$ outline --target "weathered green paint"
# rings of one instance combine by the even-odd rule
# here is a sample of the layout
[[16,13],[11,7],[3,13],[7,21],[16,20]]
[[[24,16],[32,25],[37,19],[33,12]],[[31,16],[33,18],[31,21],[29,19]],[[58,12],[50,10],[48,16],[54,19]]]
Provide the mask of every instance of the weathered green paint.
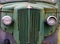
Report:
[[58,4],[57,2],[58,7],[58,11],[60,11],[60,0],[58,0]]
[[58,0],[58,4],[57,2],[58,8],[58,14],[59,18],[58,16],[59,20],[59,24],[60,22],[60,0]]
[[[2,23],[1,21],[1,26],[3,30],[5,30],[10,33],[13,33],[13,36],[17,44],[42,44],[44,39],[44,36],[46,35],[49,36],[47,34],[53,33],[51,32],[49,31],[53,30],[53,32],[56,30],[55,26],[50,27],[50,26],[45,25],[44,22],[47,17],[51,15],[52,15],[54,14],[50,12],[49,14],[49,12],[45,14],[45,8],[50,9],[52,9],[57,8],[55,6],[50,4],[44,3],[34,3],[22,2],[24,3],[20,2],[22,3],[19,2],[17,3],[11,3],[5,4],[3,8],[1,9],[4,11],[11,11],[12,13],[2,13],[2,14],[1,18],[2,17],[6,15],[8,15],[12,17],[14,21],[14,22],[15,23],[10,26],[6,26],[2,24]],[[32,8],[27,8],[28,6],[32,6]],[[48,11],[49,11],[49,10],[48,9]],[[13,11],[14,12],[12,12],[12,11]]]
[[44,39],[44,10],[42,9],[40,13],[41,13],[40,16],[40,26],[39,37],[39,42],[38,40],[37,44],[42,44]]
[[[45,36],[49,36],[50,35],[56,31],[57,25],[53,26],[50,26],[45,24],[44,27],[44,34]],[[57,13],[56,15],[54,11],[51,12],[50,10],[50,12],[46,12],[45,16],[46,14],[46,18],[45,18],[46,20],[49,16],[53,16],[53,15],[57,17]]]
[[[39,26],[37,26],[40,22],[39,22],[40,20],[37,19],[39,17],[39,19],[41,18],[39,16],[40,16],[40,10],[39,11],[37,9],[17,9],[18,12],[18,15],[19,17],[18,18],[19,20],[18,21],[19,21],[18,29],[17,30],[19,30],[19,34],[20,36],[19,37],[20,37],[20,44],[26,44],[26,43],[29,43],[29,44],[31,43],[31,44],[36,44],[37,42],[36,40],[38,40],[38,38],[37,37],[38,35],[37,34],[39,34],[39,30],[37,30],[37,29],[40,29],[38,28]],[[35,24],[35,23],[38,23],[38,24]],[[36,31],[38,31],[36,34]],[[36,13],[36,16],[35,16]],[[35,13],[35,12],[37,12]],[[37,18],[36,17],[37,16]],[[34,22],[36,22],[34,23]],[[15,25],[17,25],[15,24]],[[34,25],[36,25],[34,26]],[[31,26],[33,26],[31,27]],[[16,10],[15,11],[16,11]],[[35,10],[36,10],[36,11]],[[38,12],[39,12],[39,13]],[[30,13],[30,14],[29,14]],[[38,15],[39,15],[39,16]],[[15,19],[16,19],[16,18]],[[33,18],[33,19],[32,19]],[[35,18],[36,18],[36,19]],[[36,21],[35,21],[36,20]],[[38,21],[37,20],[38,20]],[[36,21],[37,21],[37,22]],[[15,28],[16,29],[16,28]],[[37,29],[36,28],[37,28]],[[43,33],[43,32],[42,32]],[[37,35],[37,36],[36,36]],[[15,36],[14,36],[15,37]],[[18,38],[18,37],[17,37]],[[41,39],[42,40],[42,39]],[[17,41],[18,41],[18,40]]]
[[14,30],[13,34],[14,32],[14,37],[17,43],[18,44],[20,44],[19,39],[19,35],[18,24],[18,13],[17,9],[14,8],[14,17],[13,15],[14,23]]

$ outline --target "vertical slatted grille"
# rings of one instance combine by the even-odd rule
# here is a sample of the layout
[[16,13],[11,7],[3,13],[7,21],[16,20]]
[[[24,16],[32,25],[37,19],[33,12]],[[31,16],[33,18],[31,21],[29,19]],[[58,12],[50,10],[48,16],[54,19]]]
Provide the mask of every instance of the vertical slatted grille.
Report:
[[[20,9],[20,10],[18,10],[18,22],[19,23],[18,26],[19,26],[19,31],[20,32],[19,35],[20,35],[20,44],[37,44],[37,42],[39,37],[38,36],[39,35],[39,30],[40,30],[40,10],[37,9]],[[30,18],[28,19],[28,15],[30,15]],[[30,23],[30,28],[28,27],[29,26],[29,23]],[[29,28],[29,32],[28,32],[28,28]],[[30,22],[28,22],[30,20]],[[28,36],[29,33],[29,36]],[[30,38],[29,38],[30,37]]]
[[28,36],[27,32],[28,34],[28,10],[26,9],[22,9],[18,11],[18,20],[19,24],[17,25],[19,25],[19,29],[20,33],[19,32],[20,36],[20,43],[22,44],[26,44]]
[[36,9],[32,9],[30,10],[31,20],[31,27],[30,34],[30,38],[31,44],[37,44],[38,37],[39,33],[40,25],[40,11]]

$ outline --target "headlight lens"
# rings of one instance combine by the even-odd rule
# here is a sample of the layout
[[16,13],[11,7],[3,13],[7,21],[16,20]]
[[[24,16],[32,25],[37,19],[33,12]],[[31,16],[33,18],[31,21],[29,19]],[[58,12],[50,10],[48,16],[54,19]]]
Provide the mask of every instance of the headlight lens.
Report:
[[54,16],[49,16],[47,19],[47,24],[49,25],[53,25],[57,24],[57,18]]
[[9,16],[6,16],[2,17],[2,23],[6,25],[10,25],[12,22],[12,18]]

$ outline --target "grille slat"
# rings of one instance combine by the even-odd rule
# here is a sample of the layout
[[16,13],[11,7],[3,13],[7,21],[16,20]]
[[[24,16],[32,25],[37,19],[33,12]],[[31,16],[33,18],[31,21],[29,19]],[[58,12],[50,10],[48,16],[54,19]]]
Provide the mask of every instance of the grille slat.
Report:
[[[23,44],[37,44],[38,38],[40,27],[40,10],[36,9],[22,9],[18,10],[18,21],[19,25],[18,23],[20,35],[20,43]],[[30,14],[30,17],[28,20],[28,13],[30,12],[29,16]],[[30,23],[30,28],[29,32],[28,31],[29,26],[28,28],[29,24]],[[29,21],[30,19],[30,22],[27,22]],[[27,35],[29,34],[29,36]],[[30,36],[30,38],[28,37]]]

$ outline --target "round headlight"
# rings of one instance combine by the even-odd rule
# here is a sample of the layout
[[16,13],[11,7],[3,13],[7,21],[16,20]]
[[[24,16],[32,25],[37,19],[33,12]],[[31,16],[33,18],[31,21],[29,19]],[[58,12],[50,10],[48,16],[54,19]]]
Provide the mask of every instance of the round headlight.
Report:
[[57,24],[57,18],[54,16],[49,16],[47,19],[47,24],[49,25],[53,25]]
[[5,17],[1,17],[3,18],[1,19],[3,24],[8,25],[10,25],[12,22],[12,18],[9,16],[3,16]]

